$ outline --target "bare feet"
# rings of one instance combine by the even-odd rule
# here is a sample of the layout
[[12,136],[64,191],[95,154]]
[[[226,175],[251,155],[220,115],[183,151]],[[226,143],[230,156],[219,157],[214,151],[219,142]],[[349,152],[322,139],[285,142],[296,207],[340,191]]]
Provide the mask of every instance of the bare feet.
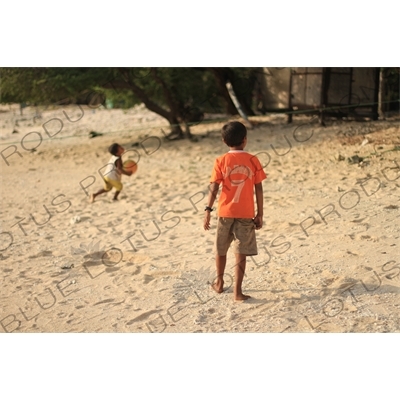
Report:
[[235,301],[244,301],[252,297],[248,295],[245,295],[242,293],[239,294],[237,294],[234,296]]
[[217,293],[219,294],[223,293],[223,281],[221,282],[215,282],[211,284],[211,288]]
[[90,195],[90,200],[89,198],[90,203],[93,203],[95,201],[95,197],[93,193]]

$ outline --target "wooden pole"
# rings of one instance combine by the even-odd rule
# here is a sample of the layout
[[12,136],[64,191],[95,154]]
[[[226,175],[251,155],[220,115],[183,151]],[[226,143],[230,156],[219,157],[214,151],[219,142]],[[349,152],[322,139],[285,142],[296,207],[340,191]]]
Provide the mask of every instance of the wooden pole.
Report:
[[320,105],[319,122],[321,126],[325,126],[324,119],[324,109],[326,106],[326,91],[327,93],[326,86],[326,72],[327,68],[323,67],[325,68],[322,68],[321,85],[320,101]]
[[378,115],[380,120],[384,120],[385,118],[382,101],[383,101],[384,85],[383,73],[383,69],[381,66],[379,69],[379,75],[378,94]]
[[292,124],[293,118],[292,110],[293,112],[292,103],[292,76],[293,76],[292,72],[292,68],[289,68],[289,74],[290,72],[289,79],[289,90],[288,97],[289,95],[288,102],[288,106],[289,112],[287,116],[287,122]]

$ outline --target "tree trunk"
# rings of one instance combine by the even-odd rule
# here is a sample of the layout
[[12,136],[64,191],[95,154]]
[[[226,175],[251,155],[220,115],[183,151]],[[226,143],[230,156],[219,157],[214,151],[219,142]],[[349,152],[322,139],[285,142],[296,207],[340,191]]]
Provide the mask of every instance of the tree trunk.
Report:
[[156,113],[166,119],[170,125],[171,132],[167,134],[163,131],[164,136],[168,139],[171,140],[183,139],[185,137],[191,138],[190,130],[187,127],[185,135],[180,125],[179,106],[174,102],[170,93],[166,85],[157,74],[156,70],[152,69],[153,78],[162,86],[167,103],[170,107],[172,111],[168,111],[161,107],[150,99],[146,93],[130,79],[129,72],[122,68],[119,71],[123,78],[123,80],[110,82],[103,87],[107,88],[123,88],[132,90],[137,97],[143,102],[147,109]]
[[[174,140],[181,139],[185,137],[191,139],[192,137],[189,126],[183,114],[184,110],[183,104],[173,98],[171,91],[168,87],[165,82],[158,74],[157,68],[151,68],[151,72],[154,79],[162,88],[167,103],[170,108],[171,112],[170,111],[171,117],[169,120],[171,126],[174,126],[168,138]],[[185,132],[183,134],[180,124],[184,124],[185,128]]]
[[229,81],[226,83],[226,87],[231,98],[233,103],[234,103],[235,107],[239,113],[240,116],[245,120],[245,124],[247,128],[252,128],[252,124],[251,123],[248,119],[247,115],[243,110],[242,106],[237,98],[237,97],[230,82]]
[[185,138],[185,135],[176,117],[172,116],[168,119],[170,126],[170,133],[166,133],[162,131],[167,140],[179,140]]

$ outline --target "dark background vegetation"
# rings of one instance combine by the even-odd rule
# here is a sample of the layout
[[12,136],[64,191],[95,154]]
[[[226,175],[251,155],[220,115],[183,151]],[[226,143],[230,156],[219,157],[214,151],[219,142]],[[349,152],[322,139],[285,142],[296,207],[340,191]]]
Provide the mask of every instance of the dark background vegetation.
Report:
[[[109,108],[129,108],[142,103],[150,110],[164,117],[170,124],[170,138],[191,137],[190,126],[203,120],[205,113],[236,115],[238,111],[225,85],[230,82],[243,111],[249,116],[267,112],[261,102],[261,87],[259,79],[262,69],[254,67],[240,68],[227,67],[223,68],[206,67],[164,68],[159,67],[145,68],[119,68],[115,67],[101,68],[36,68],[0,68],[1,88],[0,103],[19,103],[23,106],[27,105],[102,104]],[[399,68],[381,68],[384,88],[393,102],[388,109],[399,110]]]

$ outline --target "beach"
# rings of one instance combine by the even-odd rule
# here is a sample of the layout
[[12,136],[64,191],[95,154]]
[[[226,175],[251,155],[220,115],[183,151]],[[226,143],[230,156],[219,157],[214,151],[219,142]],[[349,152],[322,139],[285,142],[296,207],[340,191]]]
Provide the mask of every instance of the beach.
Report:
[[[0,300],[0,332],[238,332],[400,332],[400,280],[399,237],[400,178],[400,121],[395,116],[382,121],[327,121],[325,128],[312,116],[295,116],[292,124],[287,124],[284,114],[250,117],[255,127],[248,131],[248,151],[258,156],[268,177],[264,182],[264,227],[256,233],[259,255],[248,258],[242,290],[252,298],[242,303],[233,301],[234,256],[231,250],[228,254],[224,293],[218,294],[209,288],[215,277],[214,245],[216,213],[212,212],[211,231],[203,231],[203,216],[214,159],[228,150],[219,136],[222,125],[233,117],[206,116],[206,122],[191,127],[195,140],[168,141],[164,138],[169,129],[165,120],[141,106],[126,110],[69,106],[43,109],[25,108],[21,117],[18,105],[2,105],[0,109],[0,170],[1,174],[0,253],[2,288]],[[138,171],[130,177],[122,176],[123,189],[118,202],[113,202],[111,193],[100,195],[92,205],[88,195],[102,187],[101,172],[110,157],[106,149],[116,141],[128,151],[122,158],[137,161]]]

